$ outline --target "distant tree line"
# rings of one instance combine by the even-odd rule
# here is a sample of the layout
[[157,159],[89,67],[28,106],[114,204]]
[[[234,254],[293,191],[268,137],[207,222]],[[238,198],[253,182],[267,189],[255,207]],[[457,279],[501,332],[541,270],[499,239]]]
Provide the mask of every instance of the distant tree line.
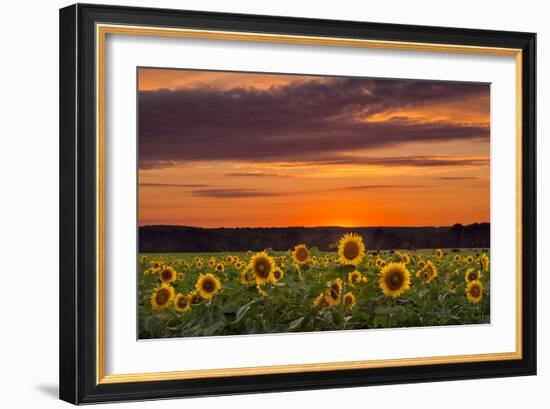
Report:
[[292,248],[297,244],[304,243],[311,247],[315,246],[324,252],[333,249],[334,245],[343,234],[353,232],[362,236],[368,250],[435,248],[490,248],[490,223],[476,223],[468,225],[456,224],[450,227],[364,227],[356,228],[328,227],[248,228],[204,228],[181,226],[143,226],[139,228],[139,251],[152,253],[169,252],[240,252],[250,250],[257,251],[269,248],[278,251],[284,251]]

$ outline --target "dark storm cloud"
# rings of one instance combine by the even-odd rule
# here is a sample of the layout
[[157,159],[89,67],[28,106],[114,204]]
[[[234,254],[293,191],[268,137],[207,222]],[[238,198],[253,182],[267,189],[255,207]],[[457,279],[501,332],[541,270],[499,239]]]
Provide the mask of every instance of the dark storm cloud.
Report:
[[489,136],[488,126],[474,124],[426,123],[413,122],[401,117],[395,117],[383,122],[365,122],[370,116],[398,108],[405,109],[426,105],[488,96],[488,84],[451,83],[420,81],[358,79],[354,78],[332,78],[324,81],[313,80],[297,82],[262,90],[247,88],[236,88],[225,90],[210,88],[146,91],[140,91],[139,99],[140,168],[167,167],[174,163],[205,160],[270,161],[318,161],[320,156],[358,149],[389,146],[418,141],[487,140]]

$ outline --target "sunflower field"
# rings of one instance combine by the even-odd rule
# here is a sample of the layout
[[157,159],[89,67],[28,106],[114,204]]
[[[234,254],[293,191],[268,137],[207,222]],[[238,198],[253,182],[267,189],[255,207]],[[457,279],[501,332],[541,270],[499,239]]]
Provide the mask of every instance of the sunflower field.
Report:
[[366,251],[363,239],[357,234],[346,234],[334,246],[334,251],[326,252],[300,244],[285,252],[271,250],[223,253],[140,254],[138,262],[138,314],[140,339],[340,330],[473,324],[490,323],[490,264],[488,249],[459,249]]

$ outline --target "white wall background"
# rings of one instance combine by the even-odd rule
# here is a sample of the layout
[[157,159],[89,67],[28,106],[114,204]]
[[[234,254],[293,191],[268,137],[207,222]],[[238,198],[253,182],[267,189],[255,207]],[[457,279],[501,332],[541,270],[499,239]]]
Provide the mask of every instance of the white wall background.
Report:
[[[57,400],[58,358],[58,8],[70,3],[56,0],[27,1],[3,3],[0,27],[1,60],[0,69],[0,210],[0,244],[2,287],[0,293],[0,401],[4,407],[59,407],[67,405]],[[550,145],[545,136],[549,129],[548,80],[544,73],[550,72],[550,27],[546,19],[550,12],[543,1],[481,1],[463,0],[459,2],[413,1],[358,2],[353,0],[325,1],[280,0],[265,2],[246,0],[219,0],[87,1],[91,3],[130,5],[367,21],[527,31],[538,32],[538,219],[539,241],[538,282],[539,376],[531,377],[436,383],[210,398],[192,401],[204,409],[217,407],[264,408],[311,406],[321,408],[354,402],[374,407],[380,405],[431,408],[462,408],[475,396],[476,406],[519,406],[527,403],[548,402],[546,388],[550,381],[550,355],[546,348],[548,341],[550,297],[543,297],[543,290],[550,282],[545,274],[550,262],[542,257],[550,242],[546,228],[550,228],[550,217],[542,209],[550,207],[548,184],[543,186],[550,169]],[[180,407],[191,402],[172,401],[116,404],[134,408]]]

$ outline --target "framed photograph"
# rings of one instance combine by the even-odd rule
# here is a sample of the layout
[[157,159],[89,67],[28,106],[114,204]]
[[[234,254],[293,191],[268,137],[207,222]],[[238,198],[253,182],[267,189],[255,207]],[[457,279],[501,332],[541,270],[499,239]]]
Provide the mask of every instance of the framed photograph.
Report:
[[536,374],[535,33],[526,33],[77,4],[60,10],[60,248],[60,398],[76,404],[112,401],[328,388]]

